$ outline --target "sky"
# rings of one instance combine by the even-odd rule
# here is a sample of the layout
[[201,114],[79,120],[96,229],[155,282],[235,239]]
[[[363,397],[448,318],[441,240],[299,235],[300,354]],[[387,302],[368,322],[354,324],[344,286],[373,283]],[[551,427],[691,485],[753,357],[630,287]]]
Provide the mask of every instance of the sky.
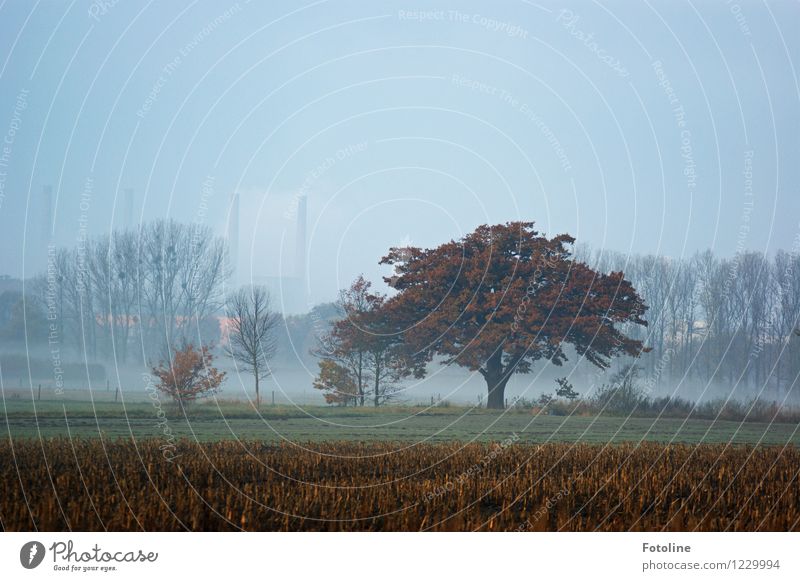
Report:
[[[205,224],[224,234],[231,192],[240,194],[240,234],[237,283],[295,273],[295,208],[299,194],[308,198],[307,303],[331,300],[360,273],[375,281],[391,273],[377,263],[392,245],[434,246],[470,232],[480,224],[533,220],[547,234],[569,233],[595,248],[681,257],[709,248],[726,257],[745,250],[797,249],[800,230],[800,95],[800,2],[673,1],[540,3],[517,0],[494,2],[191,2],[4,0],[0,7],[0,275],[30,277],[43,269],[46,242],[74,246],[81,234],[100,235],[115,227],[165,217]],[[52,185],[54,212],[45,219],[42,187]],[[134,190],[134,216],[125,216],[122,194],[127,187]]]

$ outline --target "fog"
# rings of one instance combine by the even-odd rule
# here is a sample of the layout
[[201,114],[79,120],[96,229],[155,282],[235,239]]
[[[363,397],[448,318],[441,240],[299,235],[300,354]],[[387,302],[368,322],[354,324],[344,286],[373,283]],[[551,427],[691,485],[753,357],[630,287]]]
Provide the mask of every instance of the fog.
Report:
[[[577,238],[576,256],[603,271],[623,270],[648,302],[651,326],[638,337],[655,349],[638,362],[648,395],[704,400],[728,397],[796,401],[798,288],[785,274],[800,249],[800,165],[800,90],[792,63],[800,56],[800,36],[775,33],[776,23],[796,22],[797,5],[782,2],[736,14],[727,3],[694,6],[698,18],[686,19],[686,6],[665,2],[629,6],[618,12],[587,2],[570,2],[559,8],[512,2],[496,5],[458,0],[425,12],[401,2],[327,3],[298,7],[283,2],[146,6],[123,2],[102,9],[56,2],[6,4],[0,23],[0,140],[0,296],[3,387],[52,389],[54,358],[69,368],[62,378],[65,388],[143,394],[141,375],[156,365],[184,316],[196,317],[196,328],[180,331],[194,341],[224,345],[222,304],[233,289],[252,284],[267,286],[282,322],[264,398],[305,403],[324,402],[312,386],[319,361],[310,354],[322,326],[313,311],[331,303],[360,273],[391,296],[380,260],[392,247],[434,247],[488,224],[531,220],[548,236],[567,232]],[[157,292],[132,295],[130,279],[102,283],[102,248],[94,278],[100,300],[90,313],[64,295],[83,287],[81,276],[52,282],[56,254],[61,257],[60,277],[92,245],[125,233],[133,250],[158,221],[185,226],[184,240],[202,238],[212,245],[201,252],[187,242],[185,263],[216,261],[226,269],[210,275],[213,289],[163,305]],[[425,379],[404,381],[400,402],[478,404],[487,389],[482,377],[465,369],[432,365]],[[509,383],[508,402],[554,392],[555,378],[568,376],[581,395],[589,395],[627,361],[603,373],[573,354],[562,369],[542,363]],[[219,398],[250,398],[252,381],[220,353],[219,364],[230,375]],[[57,357],[49,344],[47,288],[59,294]],[[136,328],[142,308],[161,323]],[[688,269],[697,275],[690,290],[681,286]]]

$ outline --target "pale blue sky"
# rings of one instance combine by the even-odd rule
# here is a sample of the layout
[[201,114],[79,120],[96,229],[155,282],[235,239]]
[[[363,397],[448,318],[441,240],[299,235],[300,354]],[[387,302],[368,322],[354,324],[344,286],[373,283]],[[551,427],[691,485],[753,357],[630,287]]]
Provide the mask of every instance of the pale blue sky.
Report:
[[[360,272],[376,280],[383,271],[376,264],[388,247],[406,241],[425,246],[438,244],[487,222],[534,220],[548,233],[568,232],[595,247],[679,256],[709,247],[726,256],[740,249],[792,248],[800,220],[800,94],[797,75],[800,52],[800,5],[796,2],[467,2],[251,2],[114,2],[5,0],[0,7],[0,139],[12,136],[0,192],[0,273],[23,275],[23,242],[27,248],[25,276],[41,267],[41,187],[51,183],[57,196],[55,240],[73,244],[79,232],[81,193],[89,176],[93,181],[91,203],[83,206],[90,233],[104,232],[112,225],[115,197],[130,186],[137,192],[136,217],[202,221],[222,230],[229,192],[241,192],[241,277],[292,272],[294,229],[290,210],[295,192],[308,190],[311,300],[328,300]],[[202,209],[204,180],[212,185],[206,211]],[[752,164],[752,189],[743,173]],[[26,109],[15,105],[22,90]]]

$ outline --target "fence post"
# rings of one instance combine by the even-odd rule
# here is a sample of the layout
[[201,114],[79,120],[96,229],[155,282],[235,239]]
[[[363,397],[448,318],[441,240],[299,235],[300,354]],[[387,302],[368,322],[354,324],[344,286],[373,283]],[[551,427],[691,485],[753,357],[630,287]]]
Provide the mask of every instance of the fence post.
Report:
[[38,402],[41,398],[41,383],[39,383],[38,386],[38,391],[37,400]]
[[115,389],[115,396],[114,401],[117,402],[119,390],[119,389],[118,385]]

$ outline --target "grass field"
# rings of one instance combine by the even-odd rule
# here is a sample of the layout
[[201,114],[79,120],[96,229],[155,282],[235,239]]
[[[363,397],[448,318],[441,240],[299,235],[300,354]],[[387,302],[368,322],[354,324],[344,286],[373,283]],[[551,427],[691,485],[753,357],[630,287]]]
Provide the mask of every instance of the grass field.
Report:
[[610,443],[646,441],[668,443],[722,443],[776,445],[800,445],[800,430],[796,424],[624,417],[574,417],[538,415],[522,410],[502,412],[455,407],[445,408],[351,408],[275,406],[264,405],[258,412],[245,403],[209,401],[191,406],[186,414],[171,406],[139,401],[130,403],[42,400],[6,399],[0,411],[0,434],[15,439],[59,437],[90,438],[102,436],[109,438],[187,438],[203,442],[236,439],[265,441],[318,442],[322,441],[485,442],[501,440],[515,433],[523,443],[563,442]]

